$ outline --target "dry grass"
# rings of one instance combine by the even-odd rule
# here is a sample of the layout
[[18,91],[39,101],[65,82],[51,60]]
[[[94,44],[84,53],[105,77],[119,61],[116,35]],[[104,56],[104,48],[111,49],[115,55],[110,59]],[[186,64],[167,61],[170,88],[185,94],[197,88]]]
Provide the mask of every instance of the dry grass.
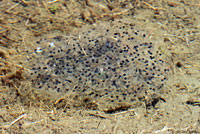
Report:
[[[2,0],[0,3],[0,94],[0,132],[4,134],[11,133],[80,133],[99,133],[103,134],[112,133],[139,133],[200,133],[200,111],[199,106],[200,86],[199,61],[200,57],[199,52],[200,49],[199,44],[199,27],[200,21],[199,17],[200,13],[198,1],[177,0],[167,1],[162,0],[134,1],[125,1],[121,0],[113,2],[109,0],[101,1],[95,0],[77,1],[71,0],[67,1],[61,0],[51,1],[43,0],[45,1],[33,0],[28,1],[22,0]],[[107,114],[103,112],[90,110],[85,108],[84,103],[73,100],[68,96],[61,96],[32,89],[25,73],[28,69],[24,68],[21,63],[26,56],[23,52],[23,48],[33,46],[32,42],[38,37],[47,33],[58,34],[66,34],[87,24],[94,24],[98,21],[102,21],[134,15],[136,23],[144,26],[152,32],[152,38],[156,39],[158,43],[163,44],[163,52],[173,57],[169,61],[173,63],[172,65],[174,73],[168,84],[169,88],[164,91],[162,98],[165,98],[166,102],[159,102],[154,109],[146,109],[145,105],[134,109],[112,114]]]

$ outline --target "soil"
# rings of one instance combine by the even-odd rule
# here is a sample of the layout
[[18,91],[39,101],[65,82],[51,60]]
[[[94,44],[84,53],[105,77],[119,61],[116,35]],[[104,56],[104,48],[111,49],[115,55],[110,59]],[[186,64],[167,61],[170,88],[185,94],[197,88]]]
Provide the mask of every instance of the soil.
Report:
[[[84,1],[80,0],[56,0],[52,1],[46,0],[42,1],[38,0],[0,0],[0,97],[0,132],[4,134],[39,133],[43,134],[50,133],[60,134],[61,133],[90,133],[101,134],[162,133],[200,133],[200,48],[199,44],[200,40],[200,4],[198,0],[118,0],[114,1],[110,0],[88,0]],[[122,110],[116,109],[109,109],[110,113],[93,109],[94,102],[89,104],[75,100],[66,95],[60,96],[54,93],[36,90],[31,86],[31,82],[27,78],[29,69],[24,66],[23,62],[27,57],[25,50],[33,46],[35,41],[44,35],[53,36],[64,34],[66,35],[79,30],[86,25],[93,25],[106,22],[110,20],[127,18],[131,17],[135,24],[146,29],[149,33],[151,39],[156,40],[157,44],[161,45],[171,67],[173,73],[167,83],[167,85],[156,104],[150,103],[144,103],[151,99],[146,96],[145,101],[135,108]]]

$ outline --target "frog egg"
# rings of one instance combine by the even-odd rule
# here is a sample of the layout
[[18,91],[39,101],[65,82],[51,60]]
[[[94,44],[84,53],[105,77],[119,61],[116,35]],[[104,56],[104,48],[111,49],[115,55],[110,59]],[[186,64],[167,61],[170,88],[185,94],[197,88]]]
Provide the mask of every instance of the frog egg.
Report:
[[54,42],[50,42],[49,45],[49,47],[55,47],[55,46]]
[[40,53],[43,52],[42,48],[41,47],[37,47],[35,50],[36,53]]

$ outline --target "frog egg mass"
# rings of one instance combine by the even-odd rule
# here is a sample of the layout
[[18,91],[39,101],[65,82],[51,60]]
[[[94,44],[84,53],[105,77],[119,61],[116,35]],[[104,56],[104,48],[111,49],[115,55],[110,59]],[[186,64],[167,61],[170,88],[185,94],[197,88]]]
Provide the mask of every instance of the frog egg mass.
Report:
[[49,38],[44,37],[34,43],[35,49],[29,51],[28,68],[30,68],[31,80],[33,84],[33,87],[39,90],[54,91],[64,93],[75,93],[79,95],[87,96],[97,101],[101,100],[103,104],[109,103],[111,104],[125,102],[132,103],[141,92],[150,90],[156,92],[163,88],[168,77],[167,77],[170,71],[169,66],[165,61],[164,55],[159,51],[154,42],[149,41],[148,35],[145,31],[138,29],[136,25],[120,20],[114,20],[116,21],[102,23],[95,26],[86,26],[80,30],[77,34],[72,34],[68,36],[64,35],[56,36]]

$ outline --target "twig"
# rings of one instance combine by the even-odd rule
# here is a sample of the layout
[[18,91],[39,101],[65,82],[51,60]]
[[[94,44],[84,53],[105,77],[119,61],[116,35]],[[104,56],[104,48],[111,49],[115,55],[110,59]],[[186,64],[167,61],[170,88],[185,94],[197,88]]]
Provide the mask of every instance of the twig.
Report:
[[114,115],[127,114],[125,113],[134,112],[135,114],[135,109],[129,109],[129,110],[116,113],[112,114]]
[[23,125],[23,127],[31,125],[42,122],[43,120],[42,118],[41,120],[33,122],[30,122]]
[[147,5],[147,6],[155,11],[161,10],[165,10],[167,9],[161,8],[157,8],[150,5],[149,3],[142,1],[143,4]]
[[49,1],[48,4],[51,4],[59,1],[61,0],[51,0],[53,1]]
[[92,116],[103,119],[106,119],[107,117],[97,114],[90,113],[89,116]]
[[19,5],[19,3],[16,4],[12,6],[12,7],[5,11],[8,12],[13,9]]
[[21,1],[24,5],[28,6],[28,2],[24,1],[26,0],[21,0]]
[[160,130],[155,131],[155,133],[159,133],[169,130],[173,130],[175,128],[170,128],[166,126],[164,126],[164,128]]
[[20,116],[9,124],[10,125],[2,126],[0,128],[4,128],[7,129],[18,121],[25,117],[26,116],[28,115],[26,113]]

